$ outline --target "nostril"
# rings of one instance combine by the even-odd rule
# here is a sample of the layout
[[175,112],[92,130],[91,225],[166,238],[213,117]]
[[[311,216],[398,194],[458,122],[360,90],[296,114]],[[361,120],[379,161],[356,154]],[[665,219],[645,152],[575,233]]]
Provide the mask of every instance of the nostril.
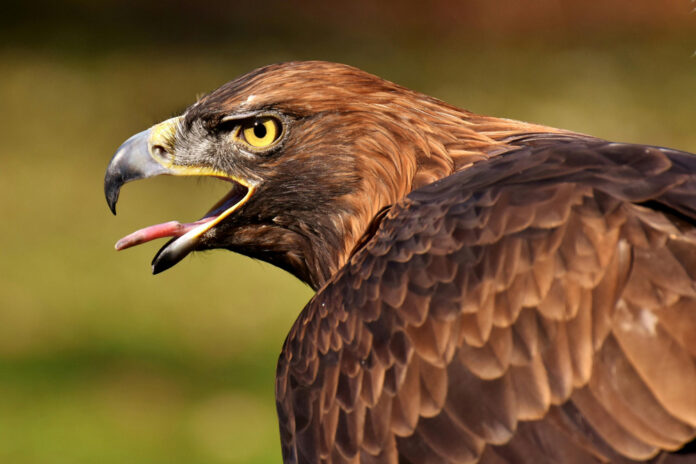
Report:
[[152,146],[152,153],[157,157],[165,159],[172,160],[173,156],[170,152],[166,150],[164,146],[157,144]]

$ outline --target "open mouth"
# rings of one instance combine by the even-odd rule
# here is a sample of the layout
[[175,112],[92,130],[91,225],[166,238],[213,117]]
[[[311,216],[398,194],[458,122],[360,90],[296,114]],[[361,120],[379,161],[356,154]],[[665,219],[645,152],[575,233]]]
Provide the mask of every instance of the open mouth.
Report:
[[197,227],[206,225],[204,232],[210,229],[210,222],[214,221],[227,211],[236,206],[243,200],[249,189],[238,183],[231,181],[233,185],[232,189],[219,201],[200,219],[194,222],[188,223],[182,223],[178,221],[171,221],[146,227],[136,231],[120,239],[115,245],[116,250],[122,250],[154,240],[159,238],[170,237],[178,238],[196,229]]
[[161,175],[214,177],[230,182],[232,189],[220,200],[199,220],[189,223],[183,223],[172,221],[143,228],[124,237],[116,243],[116,249],[121,250],[157,239],[167,237],[172,237],[158,252],[152,261],[152,271],[156,274],[171,267],[180,261],[189,253],[197,248],[203,235],[241,207],[250,198],[254,191],[253,184],[222,171],[203,165],[178,164],[171,160],[172,145],[182,117],[176,117],[165,121],[131,137],[120,146],[112,158],[107,168],[104,181],[104,190],[107,202],[112,213],[116,214],[116,206],[121,188],[127,182]]
[[194,250],[201,236],[243,205],[250,196],[253,189],[231,179],[225,177],[232,185],[231,190],[220,200],[200,219],[194,222],[186,223],[171,221],[146,227],[136,231],[120,239],[115,246],[116,250],[122,250],[160,238],[173,237],[157,253],[153,259],[152,266],[153,273],[157,274],[175,265],[189,253]]

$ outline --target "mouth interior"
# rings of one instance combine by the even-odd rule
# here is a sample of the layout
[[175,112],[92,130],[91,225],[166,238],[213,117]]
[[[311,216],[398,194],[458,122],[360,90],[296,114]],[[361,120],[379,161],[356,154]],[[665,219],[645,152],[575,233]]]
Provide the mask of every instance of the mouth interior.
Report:
[[[178,238],[199,227],[205,227],[204,225],[212,222],[226,211],[235,207],[238,203],[244,199],[248,192],[248,188],[241,184],[230,179],[223,179],[232,183],[232,187],[228,193],[220,200],[200,219],[194,222],[188,223],[182,223],[178,221],[171,221],[146,227],[136,231],[120,239],[115,246],[116,250],[121,250],[145,243],[155,239],[169,237]],[[210,223],[210,228],[214,225]]]

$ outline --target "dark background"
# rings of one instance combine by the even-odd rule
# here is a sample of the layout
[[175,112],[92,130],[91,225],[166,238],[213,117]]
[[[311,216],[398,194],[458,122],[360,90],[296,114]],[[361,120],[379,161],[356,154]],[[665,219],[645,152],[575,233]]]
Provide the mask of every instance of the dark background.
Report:
[[696,151],[696,39],[692,1],[684,0],[614,0],[599,2],[547,0],[504,1],[286,2],[276,0],[232,2],[42,0],[4,3],[0,19],[0,334],[0,463],[109,463],[267,463],[280,461],[273,397],[274,363],[288,328],[312,292],[284,272],[223,251],[194,255],[160,276],[149,275],[149,263],[159,244],[147,245],[116,254],[112,243],[134,229],[165,220],[195,220],[226,191],[216,180],[159,178],[125,187],[117,219],[110,215],[102,194],[103,172],[113,151],[128,136],[181,111],[198,96],[259,65],[294,59],[322,59],[348,63],[473,111],[558,126],[615,140],[649,143]]

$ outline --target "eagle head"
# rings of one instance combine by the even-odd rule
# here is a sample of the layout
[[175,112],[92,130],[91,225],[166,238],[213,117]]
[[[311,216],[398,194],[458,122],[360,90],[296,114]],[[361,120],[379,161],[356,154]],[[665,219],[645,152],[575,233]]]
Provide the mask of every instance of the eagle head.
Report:
[[494,119],[472,120],[472,114],[349,66],[323,62],[290,62],[263,67],[237,78],[198,100],[179,116],[167,120],[131,137],[117,151],[106,170],[104,194],[113,213],[121,186],[128,181],[160,175],[211,176],[230,182],[230,191],[199,220],[191,223],[170,222],[145,228],[119,240],[115,248],[122,249],[161,237],[173,237],[156,255],[152,264],[154,274],[170,268],[192,251],[223,248],[261,259],[287,270],[316,289],[344,264],[379,212],[416,188],[450,174],[456,169],[486,156],[502,143],[485,133],[502,133]]

